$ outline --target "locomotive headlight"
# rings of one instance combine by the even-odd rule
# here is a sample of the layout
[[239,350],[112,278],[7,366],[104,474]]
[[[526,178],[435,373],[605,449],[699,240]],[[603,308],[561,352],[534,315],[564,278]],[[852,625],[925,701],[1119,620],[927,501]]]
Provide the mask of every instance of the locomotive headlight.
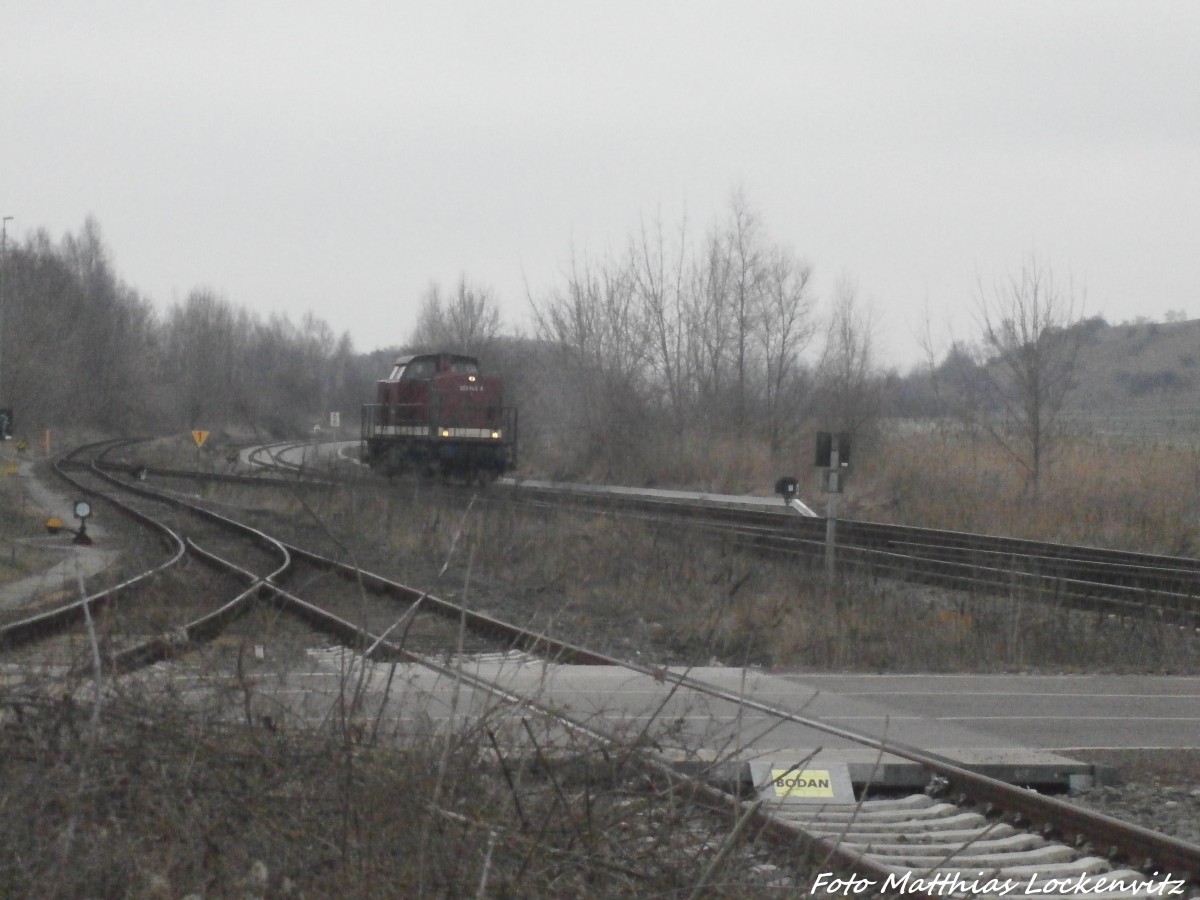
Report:
[[444,438],[450,437],[450,430],[445,428],[440,430],[440,436]]
[[475,383],[476,379],[476,375],[469,375],[467,380],[471,383]]
[[500,439],[501,435],[501,431],[492,431],[491,434],[492,439]]

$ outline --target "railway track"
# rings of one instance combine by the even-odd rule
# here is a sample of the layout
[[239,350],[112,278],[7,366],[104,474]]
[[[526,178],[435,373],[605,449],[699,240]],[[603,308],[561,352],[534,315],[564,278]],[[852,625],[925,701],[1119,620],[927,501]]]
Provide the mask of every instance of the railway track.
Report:
[[[123,669],[177,653],[177,645],[206,640],[243,614],[256,598],[288,605],[340,639],[360,641],[394,625],[397,614],[396,603],[365,603],[357,579],[329,577],[330,567],[323,557],[289,546],[254,527],[232,519],[179,494],[151,490],[138,483],[127,484],[98,468],[67,464],[59,471],[76,489],[116,505],[121,512],[158,533],[167,552],[165,560],[104,591],[25,616],[15,615],[0,630],[0,645],[12,651],[64,632],[77,638],[89,613],[103,614],[107,606],[122,598],[121,643],[134,645],[115,654],[113,664]],[[210,586],[211,597],[197,604],[171,600],[169,623],[161,604],[144,603],[145,613],[131,599],[142,593],[153,593],[155,578],[180,569],[189,558],[225,579],[225,587]],[[441,601],[433,601],[402,623],[408,647],[442,649],[458,634],[458,627],[428,608]],[[308,604],[284,590],[286,583],[301,583],[321,595],[320,608]],[[474,631],[469,635],[466,650],[496,649],[494,644],[476,638]],[[137,645],[136,636],[157,629],[160,633]],[[402,598],[406,609],[413,599],[405,594]]]
[[[1070,607],[1121,616],[1138,616],[1191,628],[1200,628],[1200,560],[913,527],[844,520],[837,523],[837,559],[840,567],[944,588],[1040,598]],[[666,522],[687,522],[694,528],[734,536],[740,544],[755,551],[818,560],[825,556],[825,519],[798,516],[781,502],[775,508],[742,508],[696,500],[662,499],[646,494],[570,485],[511,486],[522,502],[560,506]]]
[[[559,665],[582,664],[620,668],[662,686],[666,692],[731,703],[783,721],[793,722],[919,763],[929,773],[931,795],[868,799],[853,805],[796,807],[758,795],[752,785],[692,779],[655,753],[638,751],[648,776],[687,788],[746,828],[789,849],[801,844],[844,877],[914,896],[946,896],[951,882],[962,893],[1052,896],[1047,887],[1069,896],[1072,884],[1097,887],[1099,877],[1143,887],[1130,896],[1154,896],[1153,888],[1172,878],[1194,893],[1200,892],[1200,848],[974,773],[921,751],[830,726],[786,708],[731,693],[683,673],[622,661],[512,625],[283,541],[178,497],[106,477],[89,465],[87,479],[65,471],[77,488],[121,505],[125,513],[162,536],[165,561],[107,591],[0,628],[0,644],[10,649],[35,645],[81,624],[117,597],[146,590],[187,555],[229,579],[225,594],[202,610],[183,611],[168,631],[110,647],[103,664],[112,671],[131,671],[177,658],[215,639],[245,617],[256,601],[271,603],[352,653],[359,670],[379,660],[420,667],[601,744],[619,745],[618,738],[593,721],[583,721],[464,667],[446,654],[520,651]],[[409,641],[417,615],[442,622],[421,639]],[[368,594],[388,602],[363,601]]]
[[[943,588],[1041,599],[1064,606],[1123,617],[1139,617],[1200,630],[1200,560],[1188,558],[842,519],[837,526],[837,558],[841,568]],[[826,527],[824,518],[800,516],[783,504],[751,507],[715,502],[700,495],[689,499],[664,497],[665,492],[505,480],[491,490],[508,492],[518,503],[588,511],[665,522],[686,522],[694,529],[732,537],[739,545],[754,551],[817,561],[825,554]],[[268,483],[285,484],[304,473],[305,467],[287,457],[304,443],[287,442],[253,450],[250,460],[265,471],[284,476]],[[243,481],[254,477],[207,474],[205,479]],[[338,479],[327,469],[318,476],[326,483],[337,483]],[[168,477],[188,474],[150,468],[153,473]],[[355,471],[347,480],[359,483],[363,473]]]

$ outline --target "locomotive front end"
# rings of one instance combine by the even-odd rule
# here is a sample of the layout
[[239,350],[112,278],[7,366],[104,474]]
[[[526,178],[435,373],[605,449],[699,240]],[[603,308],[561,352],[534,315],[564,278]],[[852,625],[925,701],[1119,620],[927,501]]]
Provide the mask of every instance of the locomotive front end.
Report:
[[517,417],[515,408],[505,406],[502,379],[481,375],[476,359],[451,353],[398,358],[389,378],[378,383],[377,403],[364,407],[362,459],[374,468],[392,474],[412,468],[424,473],[483,480],[498,476],[516,466]]

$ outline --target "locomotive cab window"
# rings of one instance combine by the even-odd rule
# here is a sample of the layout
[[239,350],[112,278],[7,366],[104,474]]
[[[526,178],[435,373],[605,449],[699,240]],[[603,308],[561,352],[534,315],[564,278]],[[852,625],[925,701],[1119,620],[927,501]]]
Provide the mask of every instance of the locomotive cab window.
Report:
[[406,367],[405,364],[396,364],[386,380],[389,382],[397,382],[402,378]]
[[456,358],[450,360],[447,369],[454,374],[479,375],[479,367],[475,360],[464,358]]
[[437,368],[437,363],[435,358],[419,358],[409,363],[402,376],[406,380],[427,380],[431,378],[436,374]]

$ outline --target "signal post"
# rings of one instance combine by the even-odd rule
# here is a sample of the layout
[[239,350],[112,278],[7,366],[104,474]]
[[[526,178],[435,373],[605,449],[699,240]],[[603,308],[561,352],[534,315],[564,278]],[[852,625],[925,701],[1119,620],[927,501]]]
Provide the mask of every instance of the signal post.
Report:
[[826,538],[826,551],[825,556],[827,579],[831,585],[835,576],[837,507],[839,494],[843,492],[846,478],[849,474],[851,441],[849,433],[818,432],[816,438],[816,466],[821,469],[822,489],[827,497]]

